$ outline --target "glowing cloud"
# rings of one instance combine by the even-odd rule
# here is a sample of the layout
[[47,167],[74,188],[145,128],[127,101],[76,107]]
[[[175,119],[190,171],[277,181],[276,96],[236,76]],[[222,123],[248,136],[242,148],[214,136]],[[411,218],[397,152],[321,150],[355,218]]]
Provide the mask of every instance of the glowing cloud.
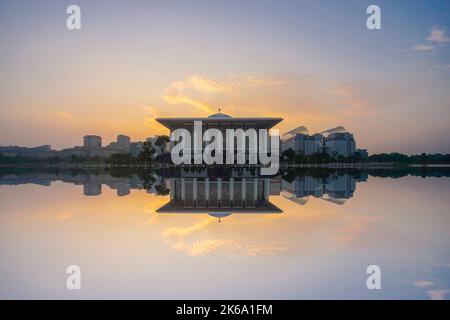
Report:
[[430,45],[422,44],[418,44],[414,46],[413,49],[419,51],[428,51],[434,49],[434,46]]
[[414,284],[416,287],[423,288],[430,286],[433,286],[434,284],[434,283],[430,281],[423,280],[421,281],[415,281]]
[[257,76],[253,75],[249,76],[239,76],[241,77],[230,76],[226,81],[219,81],[197,75],[193,75],[182,81],[175,81],[170,84],[163,97],[164,101],[172,105],[183,104],[188,105],[193,107],[208,115],[215,112],[217,108],[212,106],[209,102],[204,100],[209,98],[207,95],[231,92],[235,92],[249,88],[274,86],[285,85],[286,81],[269,76]]
[[450,290],[442,289],[439,289],[435,290],[431,290],[427,291],[427,293],[429,296],[431,300],[444,300],[447,294],[448,295],[450,292]]
[[57,117],[66,119],[71,118],[72,115],[70,113],[66,112],[56,112],[54,113]]
[[444,30],[437,27],[438,26],[433,26],[429,35],[427,38],[428,41],[443,43],[445,43],[450,42],[450,38],[448,38],[445,34]]

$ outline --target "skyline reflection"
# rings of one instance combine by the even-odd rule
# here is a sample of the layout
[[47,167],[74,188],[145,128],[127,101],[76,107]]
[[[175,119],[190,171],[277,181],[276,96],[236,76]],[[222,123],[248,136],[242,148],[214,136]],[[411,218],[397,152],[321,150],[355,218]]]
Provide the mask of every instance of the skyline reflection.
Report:
[[206,170],[197,171],[183,170],[174,173],[165,173],[150,171],[139,171],[73,170],[57,170],[13,169],[3,171],[0,175],[0,185],[11,185],[34,184],[45,186],[49,186],[58,181],[83,187],[83,195],[89,197],[102,195],[104,186],[116,191],[118,198],[130,195],[131,190],[144,190],[149,193],[161,196],[169,195],[169,201],[157,210],[158,213],[205,213],[218,216],[227,216],[233,213],[262,213],[271,214],[282,213],[282,210],[270,202],[270,196],[281,196],[299,205],[305,205],[310,196],[328,201],[335,204],[342,205],[348,199],[352,198],[355,192],[357,183],[367,181],[368,172],[350,173],[335,171],[297,172],[284,172],[277,176],[270,177],[260,176],[250,169],[232,170],[219,174],[215,171],[212,175]]
[[[189,172],[167,173],[163,172],[97,171],[6,169],[0,169],[0,235],[0,269],[0,298],[75,298],[74,293],[66,290],[64,284],[66,266],[74,263],[81,266],[86,276],[84,289],[76,293],[76,298],[190,298],[194,299],[273,298],[331,298],[404,299],[449,298],[446,290],[450,290],[450,256],[448,250],[450,231],[448,185],[450,176],[446,170],[420,169],[381,171],[323,171],[281,172],[279,176],[261,179],[250,172],[236,172],[238,178],[228,174]],[[367,290],[365,284],[367,264],[379,264],[383,271],[383,289],[376,292]],[[257,210],[269,203],[283,212],[258,214]],[[238,208],[231,202],[230,179],[236,184],[233,189]],[[169,204],[178,206],[173,213],[158,212]],[[182,180],[188,190],[182,204]],[[198,184],[194,203],[194,178]],[[223,185],[218,193],[219,179]]]

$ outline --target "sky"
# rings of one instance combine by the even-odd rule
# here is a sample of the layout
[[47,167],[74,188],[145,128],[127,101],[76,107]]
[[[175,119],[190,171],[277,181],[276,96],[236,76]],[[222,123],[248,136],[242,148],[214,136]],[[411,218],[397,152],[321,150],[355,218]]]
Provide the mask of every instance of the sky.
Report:
[[[232,1],[132,1],[98,0],[44,1],[0,1],[0,145],[34,146],[48,144],[57,149],[82,144],[82,137],[87,134],[101,134],[104,144],[114,140],[117,134],[128,134],[134,141],[158,134],[168,134],[167,130],[154,120],[158,117],[184,117],[207,116],[220,110],[232,116],[276,116],[285,119],[277,126],[282,133],[301,125],[306,126],[311,134],[341,125],[354,134],[358,147],[368,149],[370,153],[390,152],[417,153],[450,153],[448,138],[450,131],[450,1],[367,1],[361,0],[331,1]],[[367,8],[372,3],[381,8],[381,30],[369,30],[366,26]],[[81,9],[81,30],[68,30],[66,7],[76,3]]]

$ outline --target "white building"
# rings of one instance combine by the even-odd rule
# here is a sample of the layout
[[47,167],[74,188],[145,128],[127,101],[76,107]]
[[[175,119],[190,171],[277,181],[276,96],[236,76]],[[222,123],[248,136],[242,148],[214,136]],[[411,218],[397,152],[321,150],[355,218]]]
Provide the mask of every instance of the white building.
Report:
[[348,157],[352,155],[356,152],[356,143],[353,134],[347,132],[345,128],[341,126],[311,135],[305,127],[301,126],[284,134],[282,142],[282,152],[291,149],[297,153],[305,155],[309,155],[321,152],[325,152],[334,157],[341,156]]
[[309,135],[302,133],[296,133],[295,135],[286,139],[282,141],[282,151],[286,150],[291,149],[298,153],[305,155],[309,155],[321,152],[323,147],[323,138],[322,134]]
[[337,133],[333,133],[329,135],[325,138],[325,144],[326,152],[332,156],[336,157],[337,156],[341,156],[348,157],[354,154],[356,150],[356,144],[354,139],[353,134],[346,132],[339,132]]

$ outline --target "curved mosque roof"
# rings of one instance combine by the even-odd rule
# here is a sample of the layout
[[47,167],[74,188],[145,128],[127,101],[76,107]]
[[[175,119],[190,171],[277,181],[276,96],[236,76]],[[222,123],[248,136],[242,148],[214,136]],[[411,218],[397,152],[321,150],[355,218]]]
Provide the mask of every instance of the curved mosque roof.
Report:
[[207,117],[194,117],[190,118],[186,117],[161,118],[157,118],[156,121],[157,121],[170,130],[173,130],[177,128],[183,127],[184,124],[188,123],[192,123],[195,121],[201,121],[207,123],[233,123],[235,124],[240,123],[244,124],[248,123],[257,124],[270,129],[278,123],[284,119],[277,117],[232,117],[226,114],[219,112],[220,113],[213,114]]

